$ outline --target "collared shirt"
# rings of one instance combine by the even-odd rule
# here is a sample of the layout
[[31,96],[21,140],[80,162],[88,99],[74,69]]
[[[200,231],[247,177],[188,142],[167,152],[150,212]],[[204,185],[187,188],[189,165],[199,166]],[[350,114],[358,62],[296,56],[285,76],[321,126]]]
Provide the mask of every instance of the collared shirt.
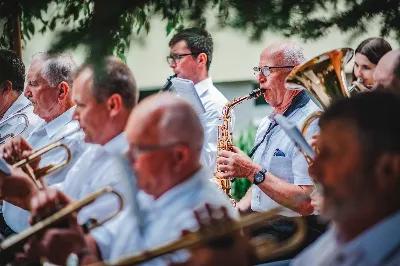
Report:
[[[96,240],[97,244],[100,249],[103,259],[108,260],[114,260],[118,259],[122,256],[131,255],[146,250],[153,249],[166,244],[179,238],[183,229],[194,230],[198,230],[198,224],[193,214],[193,210],[203,207],[206,202],[214,206],[225,206],[228,211],[228,215],[234,218],[238,218],[238,213],[232,206],[227,196],[223,193],[203,176],[208,177],[210,173],[204,168],[197,172],[190,178],[166,192],[159,198],[153,201],[151,205],[145,204],[150,207],[145,210],[145,226],[139,229],[137,225],[136,214],[127,211],[123,214],[104,226],[103,230],[107,230],[108,234],[92,234]],[[187,252],[183,251],[174,254],[171,259],[183,260],[188,258]],[[163,258],[151,261],[151,264],[169,265]]]
[[[125,204],[129,206],[131,190],[127,178],[131,178],[126,171],[126,167],[124,167],[124,160],[121,158],[127,150],[129,146],[124,133],[121,133],[103,146],[95,144],[90,145],[88,149],[83,154],[68,173],[65,181],[55,187],[59,189],[69,197],[76,200],[82,199],[89,194],[105,187],[110,186],[124,197]],[[79,211],[78,218],[78,223],[83,224],[90,218],[96,217],[101,221],[117,210],[119,205],[115,195],[104,195],[93,203]]]
[[[16,135],[23,130],[26,125],[24,118],[23,119],[21,115],[17,118],[13,118],[4,123],[0,128],[0,136],[3,137],[8,134],[12,134]],[[20,135],[27,139],[29,135],[37,125],[43,122],[43,120],[33,113],[33,106],[29,106],[19,113],[26,115],[28,122],[28,127]],[[5,113],[2,120],[3,121],[8,117],[20,109],[31,103],[22,93],[21,94]]]
[[[71,119],[75,107],[72,107],[61,115],[48,123],[44,121],[32,131],[27,140],[30,145],[35,149],[41,148],[55,141],[63,136],[66,132],[70,132],[74,129],[78,127],[78,122]],[[64,144],[70,149],[72,156],[70,163],[59,170],[52,173],[44,177],[48,185],[51,185],[62,182],[65,178],[68,172],[84,151],[87,145],[83,140],[84,136],[83,132],[81,131],[63,139],[62,142]],[[28,222],[29,212],[11,204],[5,201],[3,204],[3,214],[6,222],[9,227],[16,232],[20,232],[29,226]],[[65,160],[67,157],[66,151],[61,148],[57,148],[41,156],[39,167],[42,167],[51,164],[57,164]]]
[[[260,165],[273,175],[282,180],[291,184],[300,185],[313,185],[308,173],[308,164],[304,156],[302,155],[293,142],[279,125],[272,129],[254,155],[254,162]],[[253,184],[252,189],[252,195],[251,208],[255,211],[266,211],[278,205],[278,204],[266,194],[257,186]],[[288,116],[288,120],[296,124],[299,129],[305,121],[313,112],[320,110],[311,99],[306,105],[295,110]],[[255,145],[259,143],[263,138],[269,126],[273,121],[273,117],[266,116],[262,121],[258,129],[255,140]],[[318,132],[317,120],[315,120],[309,127],[307,131],[307,139]],[[287,208],[280,214],[286,216],[299,216],[299,214]]]
[[[204,142],[202,151],[201,156],[201,162],[203,166],[209,169],[213,174],[216,170],[216,161],[218,138],[218,126],[222,124],[222,110],[224,106],[228,101],[225,97],[213,84],[211,77],[203,80],[195,85],[196,90],[205,109],[205,113],[200,114],[200,119],[203,126],[204,132]],[[232,112],[231,131],[233,129],[235,118],[234,114]]]
[[400,222],[400,211],[397,211],[396,213],[387,218],[370,228],[353,240],[347,243],[342,242],[339,237],[340,233],[337,227],[333,226],[319,239],[295,258],[291,263],[292,266],[301,266],[305,265],[310,266],[379,266],[400,265],[400,232],[398,229]]

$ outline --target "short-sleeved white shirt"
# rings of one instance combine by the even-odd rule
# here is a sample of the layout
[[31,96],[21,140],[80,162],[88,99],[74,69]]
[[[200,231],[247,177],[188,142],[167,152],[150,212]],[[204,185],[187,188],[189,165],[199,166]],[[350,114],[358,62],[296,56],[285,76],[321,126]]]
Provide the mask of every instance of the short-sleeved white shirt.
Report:
[[[300,185],[313,185],[308,173],[308,164],[305,158],[296,147],[294,143],[279,125],[278,125],[271,130],[257,150],[254,155],[254,162],[260,165],[273,175],[291,184]],[[251,207],[253,211],[266,211],[279,205],[257,186],[253,184],[252,191],[252,196]],[[289,121],[294,122],[300,128],[308,117],[314,112],[320,110],[318,106],[310,99],[307,104],[300,108],[296,109],[287,117]],[[262,121],[258,129],[255,140],[255,145],[261,142],[270,124],[274,122],[272,117],[267,116]],[[316,119],[309,127],[307,131],[307,139],[319,131]],[[287,208],[280,215],[289,216],[299,216],[299,214]]]

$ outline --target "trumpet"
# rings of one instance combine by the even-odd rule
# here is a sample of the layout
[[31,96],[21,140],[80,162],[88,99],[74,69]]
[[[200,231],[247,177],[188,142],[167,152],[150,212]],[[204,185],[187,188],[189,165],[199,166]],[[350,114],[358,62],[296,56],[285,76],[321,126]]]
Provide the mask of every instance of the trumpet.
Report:
[[[27,173],[34,182],[39,189],[42,189],[42,184],[38,180],[43,177],[63,167],[69,163],[72,157],[70,149],[64,144],[61,141],[67,137],[76,133],[81,129],[78,127],[70,132],[62,136],[62,137],[55,141],[35,151],[30,155],[26,158],[19,161],[13,164],[13,167],[22,167],[26,169]],[[46,166],[34,170],[30,167],[29,163],[35,160],[42,155],[54,149],[64,149],[66,152],[67,158],[59,163],[55,164],[50,164]]]
[[[228,236],[233,233],[245,229],[249,229],[254,227],[267,221],[273,221],[281,218],[278,215],[283,208],[282,206],[278,206],[266,212],[255,213],[245,216],[237,221],[233,221],[230,223],[220,223],[214,224],[205,230],[201,230],[189,233],[183,236],[179,239],[175,241],[155,249],[123,258],[115,262],[103,262],[92,264],[94,266],[113,266],[134,265],[148,261],[166,254],[174,252],[182,249],[193,248],[219,239]],[[291,238],[279,243],[270,239],[269,240],[257,241],[251,240],[251,244],[255,247],[255,253],[258,261],[264,261],[285,253],[285,252],[289,252],[298,246],[304,240],[306,233],[306,225],[304,221],[300,216],[296,218],[292,218],[296,225],[297,231]]]
[[13,113],[8,116],[0,122],[0,128],[5,124],[14,119],[16,119],[23,118],[24,122],[24,126],[19,132],[15,133],[8,133],[5,135],[0,137],[0,145],[5,143],[5,142],[8,138],[12,138],[17,135],[21,135],[24,131],[25,132],[29,125],[29,121],[27,115],[26,115],[20,112],[33,105],[30,103],[25,106],[19,109]]
[[10,237],[0,243],[0,264],[2,265],[13,259],[10,255],[18,248],[29,240],[29,238],[42,232],[51,226],[59,223],[69,215],[94,202],[98,198],[103,195],[109,193],[116,195],[119,201],[119,207],[117,211],[104,220],[100,222],[95,218],[92,218],[87,222],[83,226],[85,233],[87,233],[96,228],[102,225],[113,218],[122,211],[124,205],[124,201],[122,196],[111,188],[108,186],[90,194],[83,199],[69,204],[57,212],[16,235]]

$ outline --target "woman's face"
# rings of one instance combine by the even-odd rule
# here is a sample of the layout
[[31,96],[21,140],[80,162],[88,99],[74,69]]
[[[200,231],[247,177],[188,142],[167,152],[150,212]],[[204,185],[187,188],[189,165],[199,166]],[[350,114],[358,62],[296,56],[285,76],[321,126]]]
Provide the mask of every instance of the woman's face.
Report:
[[360,53],[356,53],[355,58],[354,70],[354,74],[357,79],[362,77],[363,81],[362,84],[365,86],[373,85],[374,83],[373,75],[376,65],[369,61],[369,59],[364,55]]

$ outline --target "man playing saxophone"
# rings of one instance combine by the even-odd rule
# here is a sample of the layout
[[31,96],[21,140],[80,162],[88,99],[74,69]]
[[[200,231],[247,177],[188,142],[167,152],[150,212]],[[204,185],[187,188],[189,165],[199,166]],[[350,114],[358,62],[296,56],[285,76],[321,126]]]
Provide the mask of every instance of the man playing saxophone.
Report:
[[[67,132],[72,130],[79,125],[71,119],[75,108],[72,98],[71,88],[72,82],[69,78],[69,74],[75,67],[75,62],[71,55],[67,53],[56,54],[42,53],[38,53],[32,57],[27,76],[27,83],[24,94],[31,102],[33,106],[33,112],[40,117],[44,121],[33,130],[27,139],[20,136],[8,140],[5,145],[0,147],[0,156],[11,164],[21,159],[21,153],[29,154],[34,149],[40,148],[58,139]],[[28,199],[24,197],[33,196],[30,194],[24,194],[19,197],[14,197],[20,188],[13,185],[12,177],[3,182],[1,189],[2,196],[6,200],[3,205],[3,212],[4,218],[8,226],[15,232],[20,232],[28,226],[28,220],[29,214],[25,209],[29,209]],[[71,167],[83,152],[86,146],[83,140],[83,134],[79,133],[70,136],[64,139],[63,143],[67,145],[71,151],[72,155],[72,161],[64,168],[45,177],[45,184],[50,185],[62,182],[65,178],[67,173]],[[66,159],[66,151],[58,149],[42,155],[40,161],[40,167],[61,162]]]
[[[239,215],[231,205],[228,198],[217,189],[208,179],[209,175],[208,170],[201,166],[200,159],[204,135],[200,119],[190,104],[181,99],[165,94],[143,100],[132,112],[125,131],[129,142],[128,158],[135,173],[138,187],[152,197],[151,207],[145,198],[137,197],[144,223],[139,223],[139,213],[132,208],[128,209],[122,214],[89,235],[84,236],[80,230],[73,226],[62,229],[50,229],[44,233],[43,237],[31,242],[25,249],[27,257],[32,258],[39,256],[47,257],[54,263],[63,264],[70,253],[75,253],[79,259],[79,264],[83,265],[98,260],[115,260],[121,257],[163,245],[179,238],[183,229],[197,230],[197,221],[192,211],[208,203],[215,206],[225,206],[227,215],[234,218]],[[38,214],[46,214],[48,210],[54,207],[55,201],[62,202],[70,201],[59,192],[53,192],[49,190],[42,192],[32,200],[33,215]],[[186,259],[188,254],[184,252],[175,254],[168,258],[174,261]],[[168,265],[169,261],[166,257],[151,262],[163,265]]]
[[[5,141],[10,134],[15,136],[22,131],[20,135],[26,138],[31,132],[41,121],[38,116],[33,113],[33,106],[30,105],[30,101],[23,95],[25,72],[25,67],[21,59],[12,51],[4,49],[0,49],[0,79],[2,90],[0,97],[0,142]],[[23,108],[25,108],[19,112],[27,117],[27,122],[20,116],[16,116],[12,119],[4,120]]]
[[[218,89],[214,85],[209,73],[210,66],[212,61],[213,47],[213,41],[211,35],[205,30],[197,28],[189,28],[178,33],[169,41],[170,54],[167,58],[169,65],[178,78],[187,79],[193,81],[194,85],[206,112],[200,115],[200,117],[204,130],[204,140],[203,149],[201,157],[201,161],[204,166],[209,169],[211,174],[216,171],[216,160],[218,136],[218,125],[221,124],[222,110],[224,106],[228,101]],[[233,131],[234,121],[234,114],[232,113],[231,129]]]
[[[242,200],[237,203],[237,208],[242,211],[252,210],[257,211],[266,211],[279,204],[283,204],[288,200],[310,193],[314,185],[308,174],[308,164],[305,158],[296,148],[291,140],[273,119],[275,114],[283,114],[290,120],[300,126],[310,114],[319,108],[310,100],[305,91],[295,90],[287,90],[284,85],[285,78],[295,66],[302,64],[306,59],[303,49],[294,42],[278,42],[270,45],[264,49],[260,56],[259,66],[255,68],[260,88],[266,89],[264,96],[265,100],[274,108],[272,114],[264,118],[258,129],[255,141],[255,147],[252,152],[254,155],[253,160],[237,148],[233,146],[233,151],[222,151],[218,153],[217,165],[221,171],[220,176],[224,178],[246,178],[254,183]],[[313,208],[308,200],[285,209],[284,216],[307,216],[313,213]],[[288,229],[288,225],[278,224],[266,229],[272,234],[279,236]],[[310,137],[318,131],[318,126],[314,122],[308,129],[307,136]],[[310,232],[309,241],[314,240],[320,232]]]

